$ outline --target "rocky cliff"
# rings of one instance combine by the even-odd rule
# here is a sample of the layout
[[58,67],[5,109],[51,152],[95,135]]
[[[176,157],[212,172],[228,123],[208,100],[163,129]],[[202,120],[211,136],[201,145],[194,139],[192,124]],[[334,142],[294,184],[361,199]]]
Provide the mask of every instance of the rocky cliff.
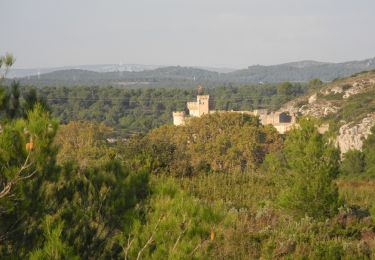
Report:
[[348,150],[355,149],[359,150],[362,148],[363,142],[371,132],[371,128],[375,125],[375,113],[371,113],[367,117],[363,118],[360,122],[355,124],[351,123],[345,124],[340,127],[336,140],[337,145],[339,146],[342,153],[346,153]]
[[354,75],[348,78],[337,80],[324,86],[317,90],[313,91],[307,96],[299,98],[285,105],[282,109],[305,116],[311,116],[321,118],[323,122],[336,126],[331,128],[336,129],[336,144],[340,147],[342,154],[351,149],[361,149],[364,141],[370,133],[372,128],[375,124],[375,71],[365,72]]

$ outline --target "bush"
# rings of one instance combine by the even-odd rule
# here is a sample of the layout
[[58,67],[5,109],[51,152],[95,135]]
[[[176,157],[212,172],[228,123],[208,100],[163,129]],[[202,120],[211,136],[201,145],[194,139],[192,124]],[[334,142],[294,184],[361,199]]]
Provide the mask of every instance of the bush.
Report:
[[317,259],[341,259],[344,253],[343,247],[341,243],[334,241],[329,241],[328,243],[326,242],[320,243],[316,246],[314,251],[313,253],[314,257],[312,258]]

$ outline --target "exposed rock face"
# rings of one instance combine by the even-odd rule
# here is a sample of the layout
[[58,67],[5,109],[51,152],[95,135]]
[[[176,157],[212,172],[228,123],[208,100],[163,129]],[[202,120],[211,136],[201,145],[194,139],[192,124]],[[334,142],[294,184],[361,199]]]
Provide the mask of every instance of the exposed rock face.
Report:
[[338,86],[333,88],[332,87],[331,92],[333,92],[335,94],[342,93],[344,91],[342,87]]
[[318,101],[320,102],[315,101],[315,102],[303,106],[298,110],[302,115],[307,116],[319,117],[323,117],[333,113],[335,113],[340,109],[331,103],[332,102],[326,101]]
[[358,82],[354,82],[351,88],[350,88],[346,90],[344,95],[343,96],[344,99],[346,99],[353,95],[359,94],[367,91],[372,87],[375,81],[374,79],[370,79],[368,80],[362,80]]
[[316,93],[314,94],[313,95],[309,97],[308,102],[310,104],[311,104],[317,101],[317,94]]
[[332,93],[335,94],[339,94],[343,93],[343,99],[346,99],[353,95],[359,94],[367,91],[372,88],[375,83],[375,78],[367,78],[365,79],[361,79],[354,81],[350,81],[345,84],[343,84],[329,88],[325,89],[320,92],[324,95],[328,95]]
[[[283,111],[288,111],[292,114],[296,114],[304,116],[309,116],[323,119],[327,116],[337,114],[336,118],[343,118],[340,114],[350,100],[349,98],[364,93],[374,96],[375,84],[375,71],[370,71],[357,74],[350,77],[331,82],[323,87],[319,90],[308,94],[310,96],[300,97],[287,103],[283,106]],[[351,118],[356,118],[355,122],[350,122],[340,121],[341,126],[337,135],[336,144],[340,147],[342,154],[351,149],[362,149],[363,142],[371,132],[371,128],[375,125],[375,111],[362,107],[358,110],[354,105],[349,112],[346,106],[346,113],[352,113]],[[328,125],[324,125],[319,128],[319,132],[323,133],[328,130]],[[360,98],[354,102],[360,103]]]
[[363,142],[371,132],[371,128],[375,125],[375,113],[373,113],[364,118],[361,122],[357,124],[349,123],[344,125],[340,127],[338,136],[337,137],[336,142],[340,149],[342,154],[346,152],[351,149],[361,150],[362,148]]

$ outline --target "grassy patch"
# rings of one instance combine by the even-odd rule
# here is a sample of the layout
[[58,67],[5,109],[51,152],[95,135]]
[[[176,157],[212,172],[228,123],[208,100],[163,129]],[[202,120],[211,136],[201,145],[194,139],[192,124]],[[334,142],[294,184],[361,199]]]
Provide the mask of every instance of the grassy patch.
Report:
[[192,178],[184,178],[179,180],[182,187],[187,190],[195,196],[204,201],[211,203],[215,201],[222,201],[230,208],[234,208],[238,209],[245,208],[254,210],[265,205],[270,201],[274,200],[278,191],[278,184],[270,177],[255,173],[211,173],[207,174],[202,174]]
[[340,196],[345,200],[347,204],[352,205],[357,205],[363,208],[369,209],[375,202],[375,180],[341,180],[337,182],[339,188]]

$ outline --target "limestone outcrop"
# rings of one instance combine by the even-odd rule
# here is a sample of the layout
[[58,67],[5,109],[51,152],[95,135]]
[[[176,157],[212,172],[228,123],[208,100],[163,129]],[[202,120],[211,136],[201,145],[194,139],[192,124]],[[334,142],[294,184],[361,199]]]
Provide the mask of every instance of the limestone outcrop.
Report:
[[355,124],[351,123],[346,124],[340,127],[336,140],[337,145],[340,147],[341,153],[345,153],[349,150],[353,149],[360,150],[362,149],[363,142],[371,132],[371,128],[375,125],[375,113],[373,113],[362,119],[359,123]]
[[[350,121],[340,123],[340,127],[337,135],[336,144],[340,147],[342,154],[351,149],[361,149],[364,141],[370,133],[372,128],[375,124],[375,113],[373,108],[360,105],[362,96],[355,96],[368,92],[367,101],[373,107],[374,102],[369,101],[369,97],[374,96],[375,84],[375,71],[357,74],[344,79],[338,80],[328,84],[319,90],[309,94],[309,96],[301,97],[288,103],[283,108],[303,116],[310,116],[324,119],[331,115],[338,120],[346,118],[350,114]],[[347,102],[352,102],[352,107],[346,106]],[[357,98],[356,103],[353,105],[353,98]],[[342,111],[345,111],[346,116],[341,116]]]
[[319,118],[322,117],[326,116],[330,114],[333,114],[338,112],[339,108],[332,103],[328,101],[319,101],[317,102],[311,103],[307,105],[304,105],[298,109],[298,112],[302,114],[304,116],[311,116]]

